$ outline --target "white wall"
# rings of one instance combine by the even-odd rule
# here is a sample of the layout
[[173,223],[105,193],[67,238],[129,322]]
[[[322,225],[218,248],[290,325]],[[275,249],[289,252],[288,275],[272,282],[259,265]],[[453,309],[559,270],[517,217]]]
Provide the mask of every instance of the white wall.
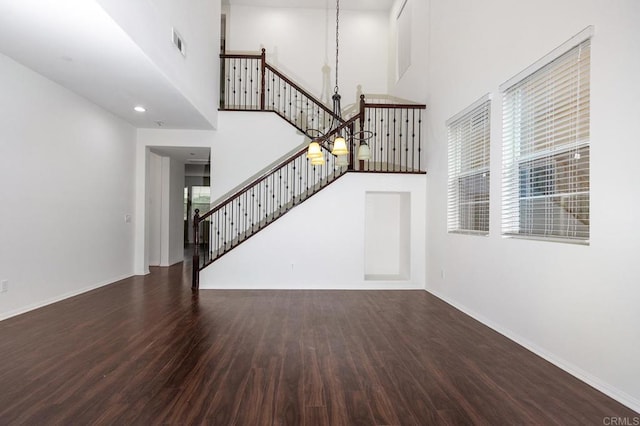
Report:
[[162,178],[162,156],[151,152],[148,155],[149,160],[148,164],[149,168],[149,182],[147,202],[146,204],[148,215],[148,241],[149,246],[148,261],[150,266],[159,266],[161,262],[162,230],[162,195],[163,191]]
[[170,266],[183,260],[184,254],[184,233],[183,214],[185,174],[184,169],[184,163],[169,157],[165,157],[153,152],[149,152],[148,163],[149,175],[146,207],[147,211],[148,231],[148,262],[150,266]]
[[168,206],[169,210],[168,231],[169,246],[167,257],[166,265],[171,265],[183,261],[184,257],[184,198],[185,176],[185,164],[175,159],[169,159],[170,167],[169,173],[170,177],[169,182],[169,199]]
[[398,97],[416,102],[423,103],[427,100],[428,93],[427,89],[428,79],[428,59],[430,32],[430,26],[428,21],[430,0],[407,0],[406,7],[411,14],[403,18],[409,18],[411,27],[409,36],[411,47],[409,68],[400,76],[397,69],[398,43],[400,32],[397,18],[404,0],[396,0],[389,14],[389,29],[388,33],[389,43],[389,54],[388,73],[389,89],[391,93]]
[[[261,231],[202,271],[200,277],[200,288],[243,288],[280,289],[284,288],[307,289],[327,288],[338,289],[391,289],[424,288],[425,266],[424,236],[425,232],[425,175],[361,174],[351,173],[341,178]],[[411,249],[410,272],[407,280],[365,280],[365,198],[367,191],[388,192],[410,192]]]
[[[266,50],[267,61],[292,79],[304,89],[330,105],[335,83],[335,6],[331,5],[329,9],[280,8],[231,5],[227,19],[228,34],[227,51],[239,51],[258,52],[263,46]],[[388,17],[384,11],[366,11],[340,10],[340,34],[339,83],[343,109],[356,102],[358,85],[362,86],[362,93],[387,93]]]
[[294,149],[310,142],[292,126],[274,113],[221,111],[218,131],[213,134],[212,143],[211,188],[211,199],[213,203],[219,198],[243,183],[248,178],[259,172],[269,165]]
[[[420,95],[428,105],[426,119],[429,216],[427,227],[427,289],[526,346],[636,410],[640,412],[640,343],[639,276],[640,233],[634,231],[640,206],[634,165],[640,154],[636,125],[640,112],[640,87],[637,83],[640,67],[637,47],[640,43],[640,3],[633,0],[622,0],[614,2],[573,0],[516,3],[505,0],[474,2],[459,0],[431,0],[414,19],[429,23],[420,27],[413,53],[426,59],[428,75],[419,67],[410,70],[397,86],[397,93],[405,93],[411,85],[420,88],[428,81],[428,89]],[[587,246],[502,238],[500,234],[501,164],[501,102],[498,86],[589,25],[595,25],[595,35],[592,40],[591,72],[591,244]],[[492,168],[490,236],[486,237],[450,234],[446,233],[447,149],[445,120],[488,92],[493,92],[491,141]]]
[[0,294],[0,318],[5,318],[132,275],[133,271],[133,223],[125,223],[125,215],[132,215],[134,208],[133,192],[135,131],[131,126],[94,105],[4,56],[0,55],[0,246],[0,280],[9,279],[9,292]]
[[[217,127],[217,113],[219,88],[220,0],[199,0],[186,2],[175,0],[130,1],[126,0],[96,0],[139,46],[144,52],[166,75],[169,79],[209,121],[213,126]],[[176,28],[186,44],[186,57],[182,56],[172,42],[172,27]]]
[[365,279],[382,280],[406,279],[409,273],[410,257],[410,209],[411,201],[409,192],[367,192],[365,198],[365,232],[364,236],[365,250],[364,256],[365,260]]
[[160,207],[161,213],[161,224],[160,247],[160,266],[169,266],[170,236],[170,203],[171,199],[170,195],[171,183],[171,159],[168,157],[161,157],[161,175],[162,199]]

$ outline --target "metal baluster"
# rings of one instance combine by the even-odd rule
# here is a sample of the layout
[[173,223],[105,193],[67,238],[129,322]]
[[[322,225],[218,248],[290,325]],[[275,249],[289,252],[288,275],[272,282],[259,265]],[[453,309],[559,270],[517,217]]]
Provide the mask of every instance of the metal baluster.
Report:
[[292,172],[292,207],[295,206],[296,202],[296,161],[297,161],[299,157],[295,157],[293,161]]
[[225,91],[225,108],[228,108],[230,104],[231,81],[231,63],[230,59],[226,58],[224,59],[225,63],[225,80],[226,84]]
[[268,183],[266,179],[263,181],[265,186],[264,195],[264,200],[263,198],[265,217],[265,224],[269,223],[268,222],[268,213],[269,209],[268,204],[269,204],[268,193]]
[[[314,104],[311,104],[311,128],[314,129],[316,128],[315,122],[316,118],[314,108]],[[307,99],[307,108],[309,108],[309,102]]]
[[233,201],[232,199],[228,204],[229,208],[228,213],[229,213],[228,218],[229,223],[228,230],[228,241],[229,249],[233,248],[234,232],[234,210],[235,212]]
[[392,159],[391,159],[393,167],[393,171],[395,171],[396,155],[396,109],[393,109],[393,122],[392,120],[393,126],[392,138],[393,140],[392,142],[393,144]]
[[289,211],[289,190],[290,186],[289,179],[289,174],[290,162],[287,162],[285,166],[285,189],[284,187],[285,193],[285,200],[284,198],[285,206],[285,211]]
[[292,120],[291,121],[292,114],[291,116],[292,110],[292,104],[291,85],[288,85],[289,90],[288,99],[289,110],[288,113],[287,120],[291,122]]
[[219,210],[215,213],[216,217],[216,236],[215,253],[217,258],[220,253],[220,210]]
[[403,171],[407,172],[408,170],[408,164],[409,146],[409,142],[408,138],[409,132],[409,109],[406,109],[405,112],[405,121],[406,125],[405,132],[405,170]]
[[254,60],[252,59],[251,59],[248,66],[248,76],[249,82],[247,86],[248,94],[249,97],[247,110],[248,109],[253,109],[254,104],[253,95],[254,76],[253,75],[253,64]]
[[318,190],[322,188],[324,177],[323,175],[325,175],[329,165],[330,159],[325,154],[325,162],[319,168],[319,179],[314,183],[314,187]]
[[260,61],[256,59],[255,64],[256,68],[255,69],[255,80],[256,82],[254,88],[255,86],[255,101],[256,109],[260,109],[262,108],[260,98],[261,100],[261,94],[260,94],[263,89],[261,86],[260,77]]
[[279,168],[278,171],[279,175],[278,194],[278,211],[279,215],[281,214],[282,206],[282,168]]
[[231,91],[231,96],[232,98],[231,103],[234,109],[236,106],[236,99],[235,95],[236,83],[236,73],[235,75],[236,67],[236,59],[232,57],[231,61],[232,65],[231,73],[232,71],[231,80],[232,84]]
[[223,230],[222,229],[223,238],[222,242],[223,246],[222,247],[223,253],[226,252],[227,238],[227,223],[226,225],[227,217],[227,205],[225,204],[223,208],[222,220],[222,224]]
[[271,84],[272,86],[272,95],[271,93],[272,99],[271,97],[272,110],[274,111],[276,110],[275,105],[275,100],[276,96],[275,91],[275,74],[272,74]]
[[249,65],[249,61],[252,59],[247,58],[245,59],[244,74],[245,74],[244,79],[244,83],[243,87],[244,91],[244,109],[250,109],[250,83],[249,70],[250,66]]
[[415,171],[415,163],[414,165],[415,156],[415,109],[412,109],[412,117],[411,121],[412,125],[412,142],[411,154],[412,152],[411,161],[411,167],[412,171]]
[[418,128],[418,135],[419,133],[418,140],[418,171],[422,170],[421,167],[421,130],[422,114],[422,110],[417,111],[419,115]]
[[314,194],[315,192],[315,185],[318,180],[317,177],[318,168],[314,164],[312,171],[312,177],[311,194]]
[[249,208],[248,210],[249,204],[249,192],[248,190],[244,192],[245,198],[245,209],[244,213],[245,217],[244,222],[244,226],[243,226],[245,238],[246,239],[248,231],[249,225]]
[[[367,119],[366,129],[367,131],[371,131],[373,136],[370,140],[370,151],[372,159],[371,157],[366,163],[366,170],[370,170],[371,159],[372,160],[374,160],[374,165],[375,163],[375,142],[376,138],[375,127],[372,131],[371,126],[371,112],[368,112]],[[365,111],[370,111],[370,109],[365,109]]]
[[255,109],[255,102],[254,98],[255,92],[254,93],[255,82],[254,67],[255,59],[251,58],[247,60],[247,77],[246,75],[247,81],[246,88],[248,97],[247,102],[246,109],[250,110]]
[[261,86],[261,81],[260,74],[261,76],[260,65],[260,60],[255,60],[254,84],[253,86],[255,98],[254,103],[256,111],[262,109],[261,102],[261,92],[263,89]]
[[282,110],[281,101],[282,103],[282,93],[281,95],[282,88],[281,90],[282,82],[280,76],[278,76],[278,89],[277,91],[278,95],[277,109],[280,114]]
[[[380,146],[379,170],[382,171],[382,166],[384,162],[383,159],[384,137],[384,116],[383,111],[380,110],[380,115],[379,132],[380,138],[379,142]],[[376,108],[376,115],[379,110],[380,109]]]
[[255,233],[254,232],[255,220],[254,209],[255,211],[255,201],[256,203],[255,196],[255,190],[256,186],[254,185],[251,189],[251,234]]
[[241,242],[244,231],[243,222],[244,224],[244,214],[243,193],[238,195],[237,199],[238,201],[238,206],[237,229],[237,234],[236,238],[238,243]]
[[404,109],[400,109],[399,130],[399,169],[398,171],[402,172],[402,158],[403,144],[402,146],[403,138],[403,115]]
[[[245,58],[244,63],[244,67],[242,67],[242,59],[240,60],[241,68],[240,78],[241,86],[244,98],[243,105],[243,109],[246,109],[247,105],[247,92],[246,85],[247,87],[246,79],[247,63],[248,59]],[[243,81],[242,73],[244,71],[244,79]]]
[[277,212],[277,205],[275,197],[276,191],[275,177],[275,173],[271,173],[271,200],[272,198],[271,207],[271,212],[272,221],[273,221],[275,217],[275,213]]

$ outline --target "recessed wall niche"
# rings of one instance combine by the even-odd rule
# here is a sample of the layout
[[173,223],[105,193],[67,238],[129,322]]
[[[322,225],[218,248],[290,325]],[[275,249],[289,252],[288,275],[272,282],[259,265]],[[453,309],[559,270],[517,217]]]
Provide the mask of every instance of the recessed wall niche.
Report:
[[364,276],[367,281],[398,281],[410,279],[410,206],[411,200],[409,192],[366,192],[365,199],[365,233]]

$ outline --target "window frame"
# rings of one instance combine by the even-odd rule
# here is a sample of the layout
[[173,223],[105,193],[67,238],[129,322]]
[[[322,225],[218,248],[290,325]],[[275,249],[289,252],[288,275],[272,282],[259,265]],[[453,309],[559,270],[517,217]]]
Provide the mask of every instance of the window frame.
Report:
[[448,173],[447,232],[454,233],[487,236],[490,231],[490,155],[491,133],[491,94],[486,94],[446,121],[448,145]]
[[[503,99],[503,153],[502,236],[507,237],[571,243],[588,245],[590,237],[590,116],[591,104],[590,97],[591,41],[594,26],[590,26],[540,60],[500,86]],[[540,95],[547,95],[542,101],[549,104],[545,113],[541,115]],[[539,84],[542,88],[525,92],[528,83]],[[575,96],[568,88],[567,79],[576,86]],[[535,133],[541,130],[547,132],[543,138]],[[559,101],[555,104],[555,95],[560,94]],[[562,186],[567,187],[568,191],[562,191]]]

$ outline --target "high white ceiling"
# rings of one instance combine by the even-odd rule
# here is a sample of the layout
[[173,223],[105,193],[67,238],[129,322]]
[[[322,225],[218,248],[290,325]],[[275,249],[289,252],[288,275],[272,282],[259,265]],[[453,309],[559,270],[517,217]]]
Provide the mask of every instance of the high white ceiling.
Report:
[[[336,0],[222,0],[223,4],[271,7],[304,8],[335,8]],[[389,10],[393,4],[395,0],[340,0],[340,8],[354,10]]]
[[[168,128],[211,129],[211,125],[173,85],[128,36],[94,0],[43,1],[39,0],[0,0],[0,52],[95,103],[137,127],[146,128],[158,127],[158,122]],[[137,113],[133,109],[137,104],[147,107],[147,113]]]
[[[212,129],[211,125],[202,115],[168,79],[95,0],[0,0],[0,52],[6,55],[120,117],[138,128],[156,128],[160,126],[169,128]],[[223,0],[232,4],[281,7],[334,8],[335,0]],[[341,0],[341,9],[353,9],[386,10],[390,8],[394,0]],[[144,114],[132,110],[137,104],[148,108]]]

